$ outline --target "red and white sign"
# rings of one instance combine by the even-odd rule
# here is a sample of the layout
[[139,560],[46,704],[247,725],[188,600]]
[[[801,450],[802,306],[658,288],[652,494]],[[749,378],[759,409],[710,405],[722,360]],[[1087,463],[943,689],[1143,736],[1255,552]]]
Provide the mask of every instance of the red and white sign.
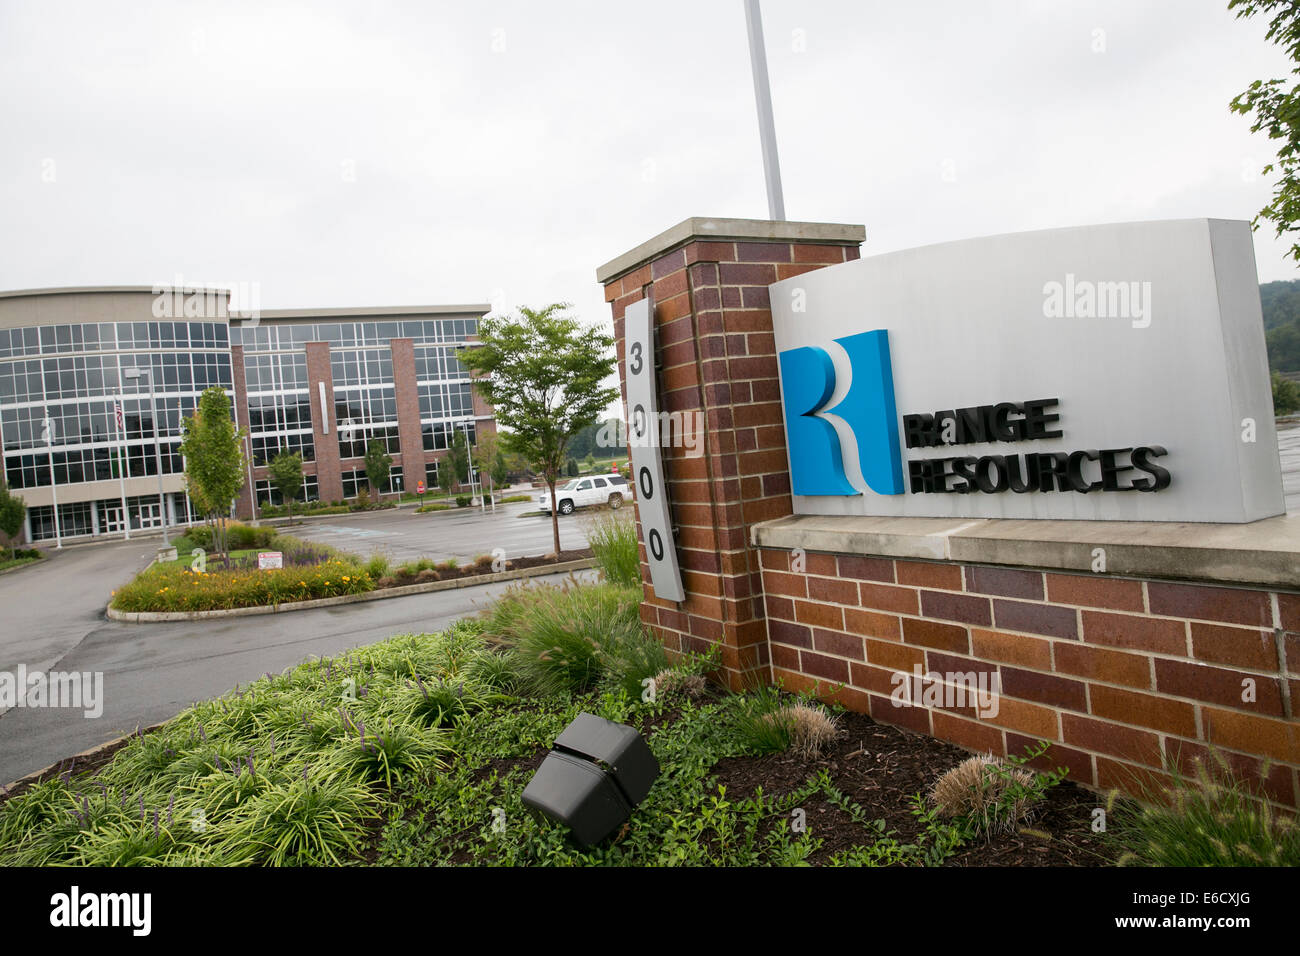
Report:
[[283,567],[283,557],[282,552],[258,552],[258,566],[259,570],[280,569]]
[[425,484],[423,480],[419,480],[417,483],[417,494],[422,495],[425,493]]

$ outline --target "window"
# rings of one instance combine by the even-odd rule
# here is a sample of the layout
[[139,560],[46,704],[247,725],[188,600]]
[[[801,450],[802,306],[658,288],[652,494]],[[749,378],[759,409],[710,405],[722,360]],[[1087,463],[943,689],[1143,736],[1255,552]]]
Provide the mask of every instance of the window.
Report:
[[[279,490],[275,488],[270,479],[261,479],[254,482],[254,491],[257,504],[259,508],[269,504],[276,506],[284,505],[284,500]],[[317,476],[312,474],[304,474],[302,487],[295,500],[299,502],[319,501],[319,494]]]

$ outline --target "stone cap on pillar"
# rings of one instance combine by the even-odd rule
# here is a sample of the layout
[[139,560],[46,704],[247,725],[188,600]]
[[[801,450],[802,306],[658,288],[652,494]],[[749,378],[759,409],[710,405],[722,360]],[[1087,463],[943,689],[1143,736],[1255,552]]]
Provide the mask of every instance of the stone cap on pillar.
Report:
[[823,244],[836,245],[859,244],[865,240],[865,227],[861,225],[784,221],[691,217],[599,267],[596,272],[597,281],[604,285],[677,248],[698,240],[707,241],[796,242],[803,244]]

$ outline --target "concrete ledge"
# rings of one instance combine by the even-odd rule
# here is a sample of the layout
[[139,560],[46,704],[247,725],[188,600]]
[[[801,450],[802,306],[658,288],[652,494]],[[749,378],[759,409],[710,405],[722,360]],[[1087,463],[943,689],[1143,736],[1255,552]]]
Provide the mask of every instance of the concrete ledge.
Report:
[[818,516],[791,516],[751,526],[751,543],[762,547],[1025,567],[1091,573],[1097,547],[1105,550],[1106,574],[1223,583],[1300,590],[1300,513],[1243,524],[1029,520]]
[[592,567],[595,559],[585,558],[561,563],[465,577],[446,581],[434,581],[381,589],[368,592],[275,605],[189,612],[122,612],[107,606],[105,615],[111,620],[129,623],[147,623],[187,621],[262,615],[365,602],[539,576],[564,573]]
[[597,282],[603,284],[637,268],[646,262],[693,240],[716,241],[784,241],[804,243],[859,244],[865,239],[865,226],[858,225],[781,221],[693,217],[683,221],[631,250],[597,268]]

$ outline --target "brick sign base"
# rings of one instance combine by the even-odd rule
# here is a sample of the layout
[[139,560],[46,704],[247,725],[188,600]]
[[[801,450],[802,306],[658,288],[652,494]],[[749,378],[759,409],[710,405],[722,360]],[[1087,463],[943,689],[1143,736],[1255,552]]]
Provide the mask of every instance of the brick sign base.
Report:
[[[691,218],[597,270],[613,312],[621,375],[625,375],[622,320],[625,308],[653,288],[660,410],[698,417],[704,434],[698,455],[684,446],[663,449],[686,600],[677,604],[654,596],[642,551],[642,620],[672,653],[721,651],[720,681],[734,689],[778,679],[790,690],[810,689],[875,719],[954,742],[973,751],[1017,755],[1041,739],[1052,743],[1038,767],[1068,766],[1071,778],[1088,787],[1136,792],[1169,783],[1168,769],[1187,770],[1213,746],[1237,772],[1257,782],[1270,800],[1293,808],[1300,800],[1300,520],[1283,517],[1236,527],[1274,543],[1266,554],[1246,545],[1189,584],[1161,575],[1073,573],[1079,568],[1034,566],[991,548],[988,561],[923,560],[891,554],[888,547],[777,547],[756,543],[757,531],[791,515],[790,489],[768,284],[856,258],[865,232],[858,226]],[[974,674],[997,689],[995,713],[949,702],[897,706],[896,690],[919,669],[921,675]],[[1179,526],[1188,539],[1200,535],[1197,526]]]

